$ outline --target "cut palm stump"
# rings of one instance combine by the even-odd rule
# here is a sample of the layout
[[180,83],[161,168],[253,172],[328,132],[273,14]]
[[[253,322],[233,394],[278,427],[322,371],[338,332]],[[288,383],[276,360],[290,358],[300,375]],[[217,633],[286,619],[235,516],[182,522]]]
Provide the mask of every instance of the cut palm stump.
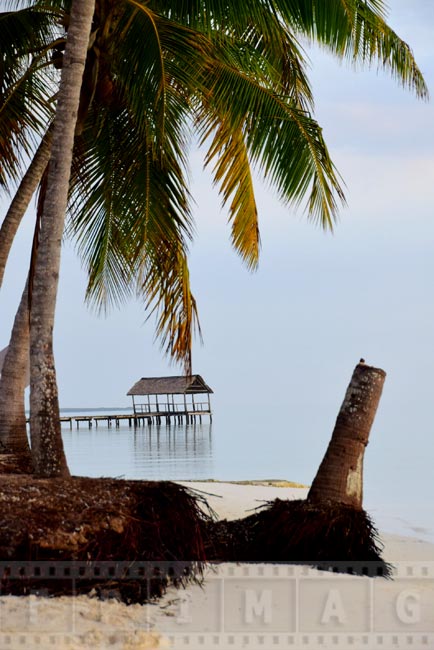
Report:
[[357,509],[362,509],[363,487],[363,464],[365,449],[368,443],[370,432],[381,396],[386,374],[383,370],[360,363],[355,368],[336,422],[331,440],[325,455],[310,489],[307,500],[313,503],[323,503],[328,501],[347,505]]
[[389,576],[390,568],[381,558],[381,543],[377,532],[369,516],[362,508],[363,482],[363,458],[372,425],[381,395],[386,374],[383,370],[366,365],[361,361],[355,368],[336,422],[331,440],[306,500],[284,501],[277,499],[243,520],[218,522],[211,525],[213,532],[212,548],[207,553],[230,560],[239,561],[270,561],[301,562],[348,572]]

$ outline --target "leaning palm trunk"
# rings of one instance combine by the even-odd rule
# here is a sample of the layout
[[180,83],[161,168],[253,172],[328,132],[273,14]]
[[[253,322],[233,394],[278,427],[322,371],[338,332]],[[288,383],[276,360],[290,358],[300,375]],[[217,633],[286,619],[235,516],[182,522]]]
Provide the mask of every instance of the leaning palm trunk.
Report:
[[49,477],[69,475],[61,435],[57,386],[53,352],[53,332],[62,239],[67,201],[75,129],[83,74],[88,46],[95,0],[73,0],[70,19],[54,126],[46,193],[41,223],[40,238],[33,283],[30,329],[30,360],[31,382],[30,405],[30,424],[32,455],[36,474]]
[[[28,467],[30,463],[30,449],[27,436],[24,397],[24,390],[28,384],[29,368],[29,311],[28,282],[27,280],[15,319],[8,348],[1,371],[0,386],[0,448],[2,452],[16,455],[20,465]],[[52,131],[50,127],[42,140],[16,192],[0,228],[0,287],[1,287],[8,258],[15,235],[37,186],[41,179],[48,163],[50,155]]]
[[363,493],[363,464],[365,448],[368,442],[370,432],[380,399],[386,374],[383,370],[374,367],[368,366],[361,362],[356,366],[339,413],[336,422],[332,437],[325,455],[308,494],[308,500],[312,502],[329,501],[342,503],[361,509]]
[[27,280],[15,319],[10,342],[3,366],[0,381],[0,444],[1,452],[18,455],[19,465],[30,466],[30,449],[27,436],[24,400],[24,391],[27,384],[27,379],[29,371],[29,321],[28,298],[28,282]]
[[40,144],[18,188],[2,223],[0,230],[0,287],[1,287],[8,258],[13,242],[15,235],[35,191],[41,179],[50,157],[51,140],[52,134],[50,129],[49,129]]

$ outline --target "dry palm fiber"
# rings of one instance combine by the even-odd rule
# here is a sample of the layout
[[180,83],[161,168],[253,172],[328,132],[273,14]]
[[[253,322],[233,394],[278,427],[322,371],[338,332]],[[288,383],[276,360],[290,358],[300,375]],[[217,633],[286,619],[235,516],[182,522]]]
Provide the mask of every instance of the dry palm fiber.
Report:
[[[203,529],[212,516],[205,515],[199,505],[201,497],[174,483],[81,478],[63,479],[36,479],[30,476],[1,475],[0,480],[0,570],[2,592],[21,593],[43,589],[49,593],[83,592],[95,589],[97,593],[110,593],[129,602],[142,601],[152,595],[158,595],[169,581],[176,584],[200,578],[205,557]],[[57,579],[44,580],[35,576],[33,569],[37,562],[41,563],[43,575],[47,566],[64,568],[69,561],[92,570],[82,576],[75,573],[75,579]],[[13,573],[16,562],[30,562],[19,580]],[[112,569],[112,575],[107,573],[108,568]],[[74,574],[75,564],[70,567]]]
[[381,544],[378,533],[369,516],[364,510],[334,502],[312,503],[305,500],[284,501],[277,499],[262,507],[252,515],[244,519],[232,521],[213,522],[209,524],[212,533],[207,551],[208,556],[220,561],[277,562],[297,562],[352,573],[389,576],[391,567],[381,559]]

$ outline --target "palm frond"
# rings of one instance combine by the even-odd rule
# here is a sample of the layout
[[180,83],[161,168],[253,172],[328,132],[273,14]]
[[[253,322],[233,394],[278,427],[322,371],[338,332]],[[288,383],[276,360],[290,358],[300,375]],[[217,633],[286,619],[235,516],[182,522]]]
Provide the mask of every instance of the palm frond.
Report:
[[240,39],[227,38],[221,35],[218,38],[218,47],[225,52],[225,60],[231,53],[231,58],[235,63],[239,58],[239,68],[246,73],[250,70],[253,76],[271,83],[275,91],[289,96],[302,108],[306,110],[312,109],[314,101],[309,81],[306,72],[306,54],[294,35],[284,28],[280,21],[276,21],[277,27],[274,32],[272,38],[268,38],[253,25],[244,33]]
[[138,11],[139,0],[127,0],[133,5],[125,12],[115,35],[122,34],[112,71],[120,96],[135,120],[136,128],[147,133],[151,131],[154,142],[154,151],[156,155],[170,147],[177,158],[186,166],[186,155],[188,147],[191,106],[191,96],[198,91],[201,83],[201,71],[208,42],[203,35],[152,13],[149,9]]
[[242,69],[247,72],[248,57],[252,56],[257,64],[259,55],[262,59],[262,68],[267,67],[270,80],[282,86],[286,92],[292,95],[298,93],[301,100],[311,107],[313,99],[309,83],[305,71],[304,54],[294,31],[284,24],[276,11],[272,0],[232,0],[232,2],[223,2],[219,0],[207,0],[207,2],[192,2],[157,0],[150,3],[154,10],[172,20],[190,28],[200,35],[204,35],[222,49],[233,48],[233,54],[237,52],[243,59]]
[[233,0],[229,2],[225,0],[190,0],[186,2],[182,0],[150,0],[149,4],[154,11],[172,20],[208,36],[214,39],[220,34],[228,34],[236,38],[240,38],[250,29],[254,27],[267,40],[272,41],[280,31],[277,19],[278,17],[273,0]]
[[[332,228],[337,214],[337,200],[344,201],[344,196],[322,135],[321,129],[315,120],[287,97],[278,95],[269,88],[249,78],[229,65],[216,63],[208,72],[211,91],[206,99],[207,105],[200,111],[199,120],[202,126],[202,142],[206,141],[218,127],[219,122],[227,122],[225,129],[243,133],[250,160],[277,191],[284,202],[297,205],[307,196],[308,216],[318,222],[325,228]],[[211,153],[207,157],[208,164],[219,151],[214,139]]]
[[[100,106],[88,119],[88,124],[77,144],[71,186],[70,217],[67,234],[76,238],[78,251],[88,271],[87,300],[100,309],[107,309],[113,304],[119,304],[134,292],[144,299],[146,311],[157,314],[156,335],[174,360],[184,362],[186,370],[191,369],[191,347],[194,331],[199,330],[196,305],[190,290],[187,260],[187,243],[191,236],[191,223],[188,200],[181,169],[176,161],[166,156],[153,157],[152,142],[138,136],[131,116],[126,109],[105,111]],[[122,150],[118,145],[121,140],[123,144]]]
[[302,0],[274,0],[275,7],[285,24],[297,33],[302,34],[321,44],[339,57],[368,64],[376,61],[379,67],[390,71],[395,78],[404,86],[412,90],[421,98],[428,98],[427,87],[410,48],[386,23],[386,3],[381,0],[337,0],[333,2],[326,0],[313,0],[309,3]]
[[53,40],[56,36],[56,27],[53,16],[32,10],[23,10],[18,12],[0,13],[0,184],[7,187],[10,180],[17,180],[21,173],[21,160],[24,154],[30,154],[35,144],[43,134],[52,117],[53,74],[47,68]]
[[156,338],[160,341],[161,347],[172,360],[184,364],[184,371],[187,376],[192,374],[192,347],[194,335],[198,334],[201,338],[201,333],[196,301],[191,291],[189,270],[186,253],[180,241],[175,238],[162,240],[157,247],[152,246],[148,248],[148,253],[144,258],[138,283],[139,294],[145,298],[146,309],[156,316]]
[[232,244],[250,269],[257,268],[259,257],[260,241],[258,221],[258,215],[249,161],[242,131],[229,128],[225,121],[216,124],[214,137],[205,160],[206,165],[216,158],[217,162],[213,170],[215,182],[220,188],[223,199],[223,206],[230,201],[230,220],[232,224]]
[[[170,151],[159,157],[153,155],[153,144],[151,134],[146,138],[134,128],[134,121],[126,109],[105,110],[101,107],[94,107],[94,113],[89,115],[88,124],[77,144],[71,184],[70,220],[68,232],[77,237],[79,252],[89,271],[87,299],[103,309],[120,302],[134,290],[137,270],[141,264],[144,248],[149,240],[157,241],[174,235],[184,243],[191,238],[192,230],[188,196],[182,170],[176,159],[171,157]],[[119,142],[123,142],[123,148],[119,148]]]

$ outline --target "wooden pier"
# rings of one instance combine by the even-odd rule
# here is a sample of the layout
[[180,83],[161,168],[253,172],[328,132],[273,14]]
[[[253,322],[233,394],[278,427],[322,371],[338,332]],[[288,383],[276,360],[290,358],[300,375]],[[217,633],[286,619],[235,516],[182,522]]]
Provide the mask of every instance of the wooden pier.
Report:
[[[108,427],[120,427],[122,423],[128,423],[128,427],[135,427],[156,424],[193,424],[198,420],[202,423],[202,417],[207,416],[212,422],[212,414],[210,400],[210,394],[214,392],[204,381],[200,375],[143,378],[136,382],[127,394],[132,397],[132,412],[119,414],[97,414],[64,416],[60,417],[61,424],[69,424],[71,431],[75,423],[77,429],[83,424],[87,424],[89,428],[96,427],[102,422]],[[146,398],[145,403],[138,403],[137,398]]]
[[113,426],[117,428],[123,423],[128,423],[128,427],[136,427],[155,424],[166,424],[170,426],[172,423],[181,424],[192,424],[198,420],[202,423],[202,416],[208,416],[212,420],[211,411],[198,409],[185,411],[177,410],[170,408],[161,408],[165,406],[172,407],[172,404],[165,405],[161,403],[159,410],[144,412],[146,411],[127,414],[113,414],[64,416],[60,418],[61,424],[69,424],[72,431],[74,424],[78,430],[81,424],[87,424],[89,428],[96,427],[102,423],[109,428]]

